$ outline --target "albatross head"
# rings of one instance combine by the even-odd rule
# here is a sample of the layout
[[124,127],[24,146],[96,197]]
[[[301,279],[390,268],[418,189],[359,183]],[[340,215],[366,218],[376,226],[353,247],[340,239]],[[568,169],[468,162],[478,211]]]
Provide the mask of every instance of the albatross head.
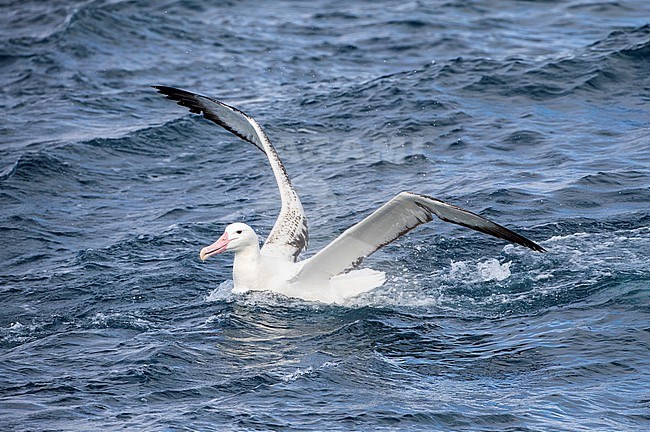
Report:
[[252,247],[259,248],[259,243],[257,235],[251,227],[243,223],[234,223],[227,226],[223,234],[216,242],[209,246],[203,248],[200,252],[200,259],[204,261],[210,257],[228,251],[237,252]]

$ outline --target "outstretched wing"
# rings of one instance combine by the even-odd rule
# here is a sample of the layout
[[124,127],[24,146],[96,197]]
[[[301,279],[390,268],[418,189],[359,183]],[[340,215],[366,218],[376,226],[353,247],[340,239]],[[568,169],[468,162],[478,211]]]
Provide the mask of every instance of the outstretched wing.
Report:
[[190,112],[202,115],[207,119],[217,124],[242,139],[252,144],[260,150],[267,156],[279,188],[281,200],[281,211],[262,249],[266,253],[284,256],[295,261],[300,253],[307,247],[308,239],[308,233],[307,222],[302,205],[292,185],[285,168],[266,134],[255,120],[240,110],[211,98],[183,90],[165,86],[153,86],[169,99],[176,101],[179,105],[189,108]]
[[364,258],[418,226],[432,220],[434,215],[444,221],[456,224],[522,245],[539,252],[545,252],[544,248],[524,237],[504,227],[473,213],[431,197],[408,192],[402,192],[363,220],[347,230],[306,262],[296,277],[296,280],[320,280],[341,274],[359,265]]

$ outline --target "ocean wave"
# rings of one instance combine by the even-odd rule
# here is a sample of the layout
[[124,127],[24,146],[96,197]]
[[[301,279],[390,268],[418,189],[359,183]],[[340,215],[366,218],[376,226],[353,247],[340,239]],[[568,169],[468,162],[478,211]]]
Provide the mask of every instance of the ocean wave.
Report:
[[[6,430],[74,429],[197,430],[248,429],[437,429],[643,429],[647,364],[648,304],[649,213],[647,88],[649,35],[647,2],[447,2],[432,6],[420,3],[303,3],[279,1],[264,9],[235,1],[168,0],[154,4],[119,0],[11,2],[4,4],[0,24],[0,64],[3,68],[1,182],[0,367],[3,379],[3,424]],[[387,284],[339,306],[308,302],[266,292],[232,293],[232,255],[226,253],[202,264],[196,254],[234,220],[246,220],[264,237],[274,222],[281,203],[269,165],[257,149],[161,98],[150,85],[174,85],[224,100],[252,115],[264,127],[284,161],[303,202],[312,230],[310,255],[403,189],[426,193],[487,216],[543,245],[548,252],[540,255],[454,225],[433,221],[365,259],[364,266],[387,272]]]
[[481,75],[479,80],[462,86],[463,90],[471,92],[496,93],[502,96],[515,96],[539,101],[568,96],[582,91],[591,92],[603,91],[607,86],[626,86],[630,81],[630,75],[641,78],[643,66],[638,63],[646,57],[648,49],[648,25],[628,31],[619,31],[612,33],[605,39],[585,48],[582,52],[577,52],[567,58],[547,60],[540,64],[527,64],[516,58],[511,58],[500,61],[478,59],[467,61],[459,59],[453,63],[454,70],[444,69],[440,72],[456,81],[467,75]]
[[72,168],[70,163],[50,153],[42,152],[36,153],[25,153],[15,162],[12,168],[3,174],[0,180],[5,181],[12,178],[22,181],[36,180],[39,178],[68,177]]

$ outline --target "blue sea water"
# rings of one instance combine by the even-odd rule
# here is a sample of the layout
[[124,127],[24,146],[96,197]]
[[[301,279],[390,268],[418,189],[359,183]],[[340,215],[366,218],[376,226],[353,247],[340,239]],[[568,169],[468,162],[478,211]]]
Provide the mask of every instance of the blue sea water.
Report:
[[[0,233],[0,431],[128,430],[153,431],[291,430],[642,431],[650,429],[650,5],[646,0],[488,1],[360,1],[278,2],[168,0],[160,2],[109,0],[63,1],[7,0],[0,7]],[[541,254],[439,221],[423,226],[369,258],[364,265],[387,272],[387,285],[338,307],[263,293],[232,295],[231,257],[225,254],[201,264],[197,251],[217,238],[227,223],[244,220],[265,236],[279,211],[279,195],[265,158],[255,148],[159,96],[150,85],[174,85],[221,99],[253,115],[264,127],[284,161],[305,206],[311,229],[309,255],[403,189],[426,193],[483,214],[541,243],[549,252]]]

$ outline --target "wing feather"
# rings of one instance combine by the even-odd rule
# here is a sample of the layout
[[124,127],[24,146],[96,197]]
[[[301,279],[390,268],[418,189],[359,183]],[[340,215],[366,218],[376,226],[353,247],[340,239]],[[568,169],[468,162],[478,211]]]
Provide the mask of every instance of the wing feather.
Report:
[[202,114],[207,119],[215,123],[242,139],[252,144],[267,156],[277,182],[281,198],[281,208],[280,213],[262,249],[265,253],[283,256],[295,261],[300,253],[307,247],[308,239],[308,230],[306,217],[302,205],[283,165],[275,149],[272,145],[268,137],[261,127],[254,119],[238,109],[211,98],[176,88],[164,86],[153,86],[161,93],[179,105],[189,108],[190,112],[197,114]]
[[363,220],[347,230],[306,262],[296,277],[296,280],[319,280],[332,277],[352,269],[359,265],[364,258],[418,226],[432,220],[434,215],[444,221],[464,226],[529,248],[535,251],[544,252],[544,248],[530,240],[502,226],[471,212],[428,196],[407,192],[402,192]]

